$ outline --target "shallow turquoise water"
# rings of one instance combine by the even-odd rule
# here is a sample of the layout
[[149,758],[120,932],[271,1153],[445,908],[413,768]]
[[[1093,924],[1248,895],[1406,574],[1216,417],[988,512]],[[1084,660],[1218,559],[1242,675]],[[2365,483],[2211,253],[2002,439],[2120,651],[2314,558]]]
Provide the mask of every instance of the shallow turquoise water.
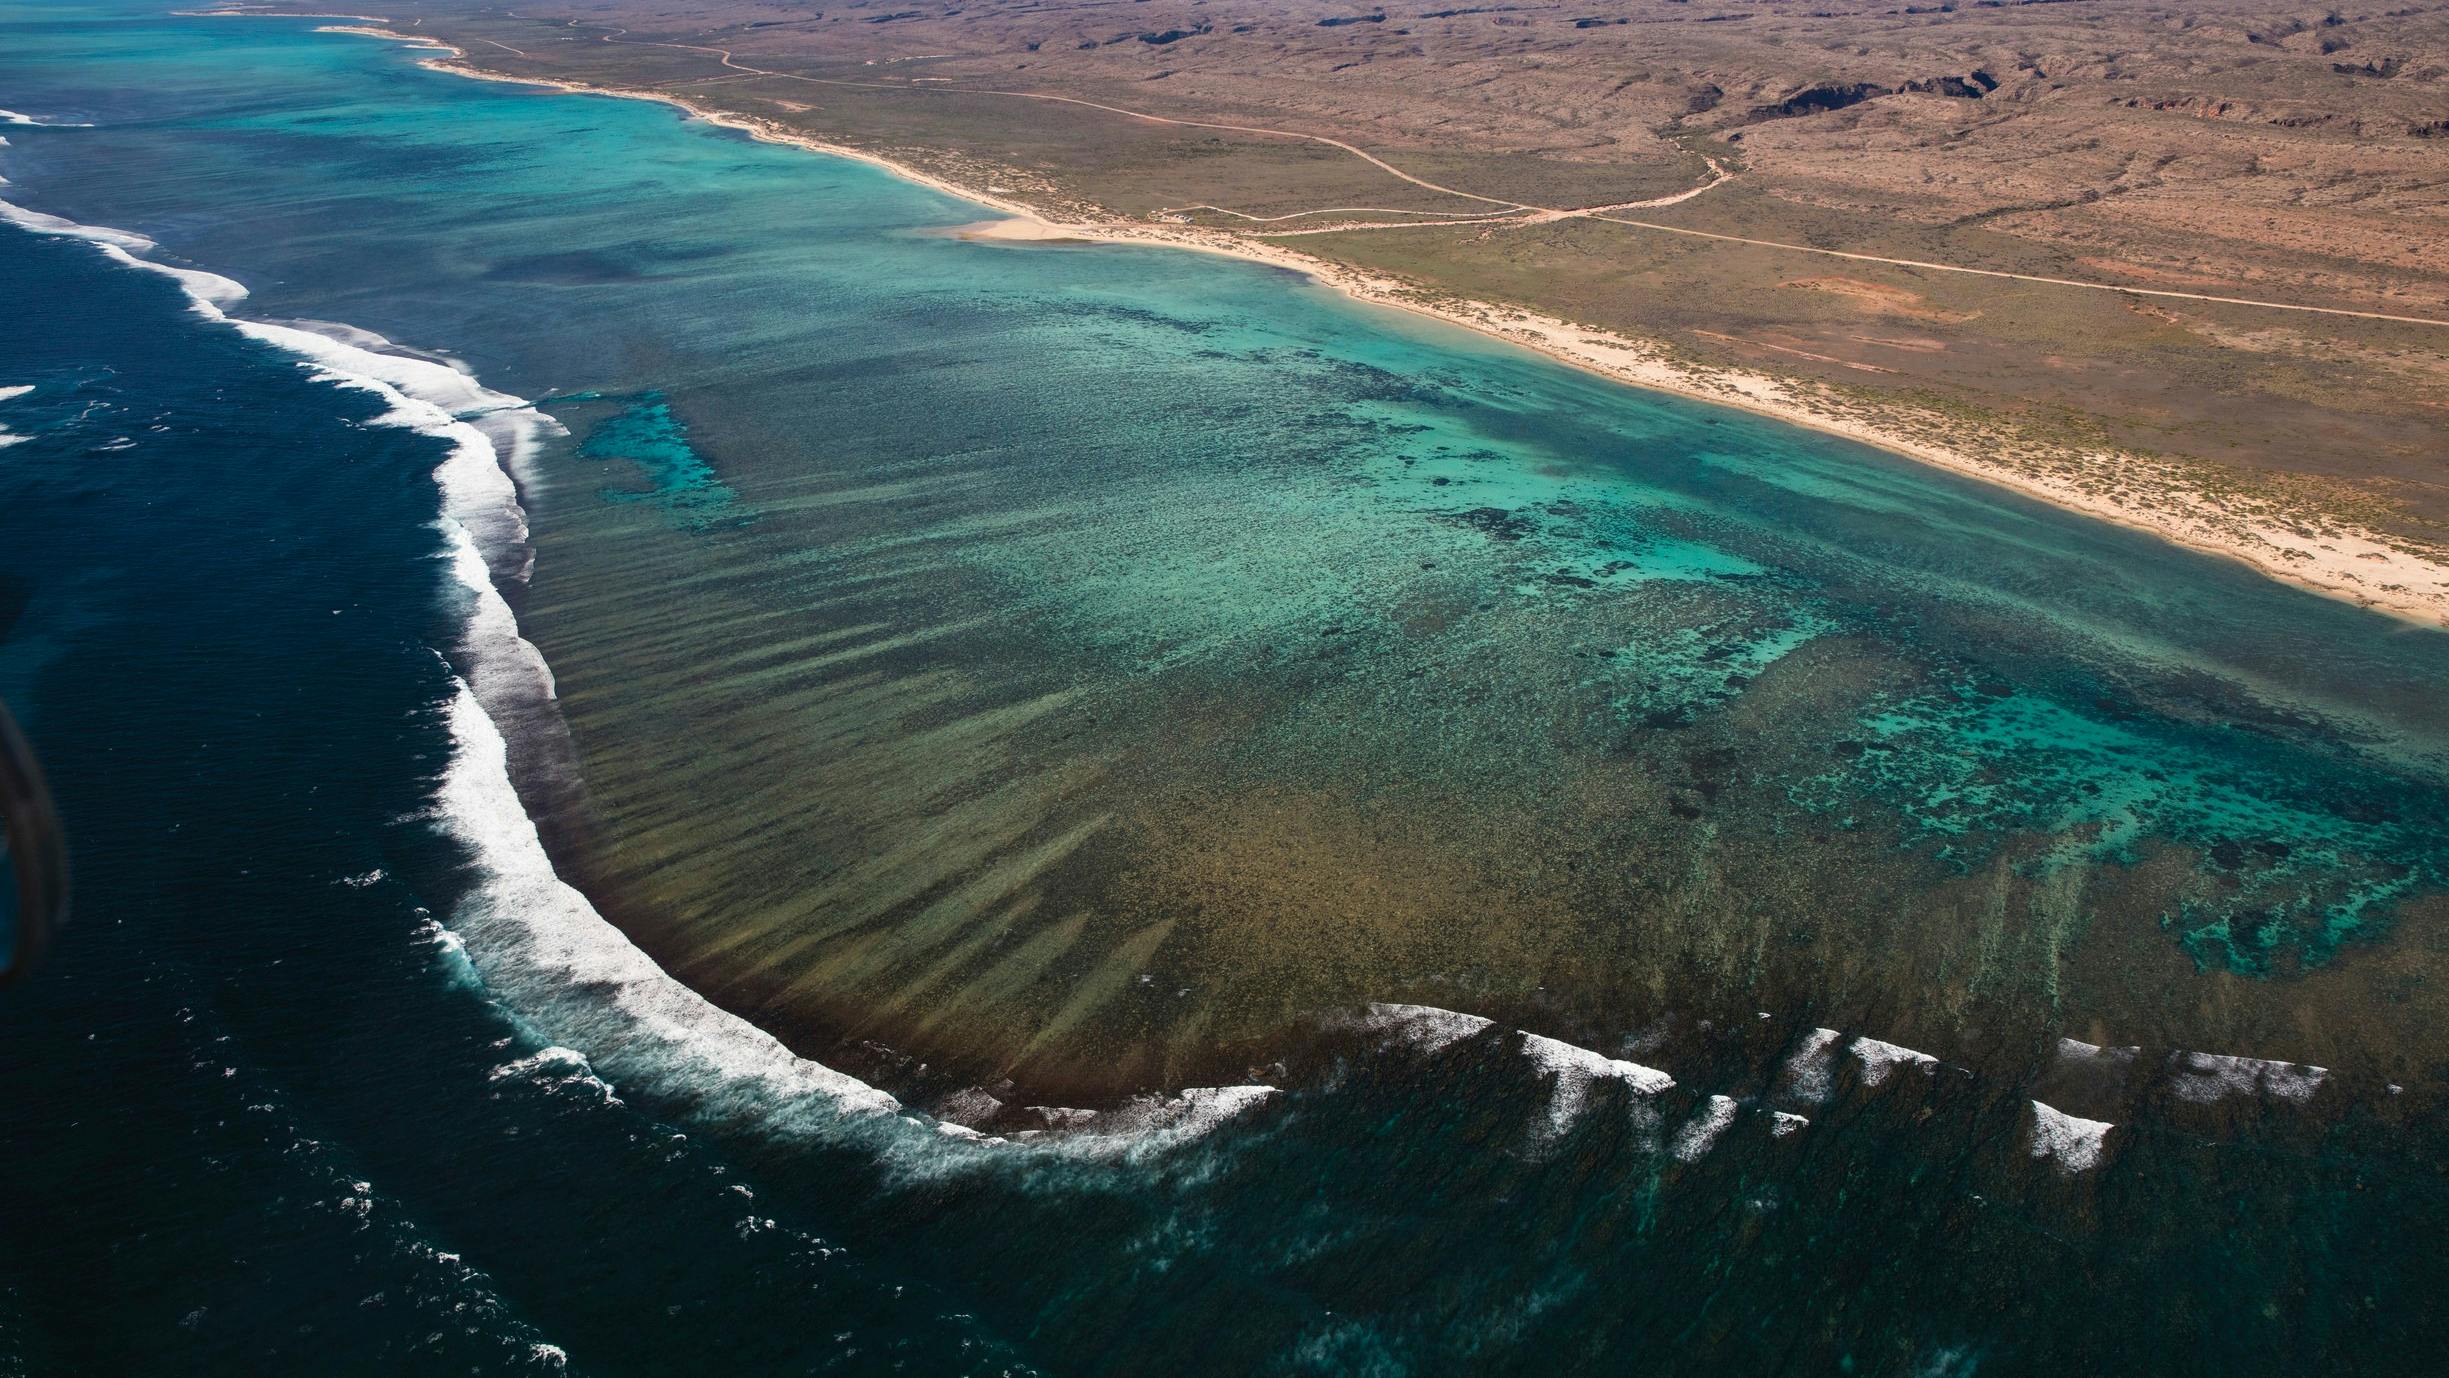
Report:
[[[1283,1093],[1196,1140],[999,1155],[757,1089],[622,1020],[614,995],[525,961],[431,803],[448,795],[453,669],[469,673],[432,477],[443,447],[185,308],[171,285],[70,242],[0,230],[11,299],[0,456],[0,688],[54,759],[87,887],[60,974],[7,1011],[12,1164],[62,1194],[10,1219],[6,1324],[36,1371],[692,1370],[1520,1372],[2422,1371],[2440,1214],[2430,953],[2441,911],[2449,640],[1826,438],[1620,389],[1255,268],[1149,251],[1004,249],[918,234],[976,211],[871,171],[685,124],[656,106],[465,82],[303,23],[183,19],[97,6],[0,10],[0,104],[70,127],[5,126],[9,201],[158,239],[157,257],[242,279],[247,317],[336,322],[451,355],[571,431],[520,460],[534,544],[489,552],[560,680],[559,714],[511,715],[514,760],[570,871],[671,967],[830,1057],[862,1039],[944,1052],[936,1074],[873,1053],[858,1069],[949,1115],[999,1047],[1054,1086],[1109,1058],[1123,1087],[1219,1076],[1177,1051],[1230,1039]],[[1674,1074],[1663,1098],[1574,1081],[1499,1029],[1440,1048],[1310,1035],[1299,1015],[1394,996],[1480,1009]],[[1933,1047],[1972,1068],[1799,1089],[1789,1063],[1814,1022]],[[2192,1096],[2172,1048],[2331,1062],[2317,1095]],[[2032,1153],[2035,1098],[2120,1125],[2105,1165],[2068,1173]],[[2047,1051],[2057,1034],[2150,1046],[2124,1081]],[[1743,1117],[1691,1162],[1670,1147],[1716,1093]]]

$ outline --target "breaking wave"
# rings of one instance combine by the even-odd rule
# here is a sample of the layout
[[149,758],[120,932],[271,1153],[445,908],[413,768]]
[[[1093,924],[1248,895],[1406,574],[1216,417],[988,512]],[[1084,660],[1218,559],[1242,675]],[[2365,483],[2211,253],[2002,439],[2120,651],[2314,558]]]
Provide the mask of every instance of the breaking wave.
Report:
[[[1079,1159],[1131,1156],[1195,1139],[1280,1097],[1272,1085],[1209,1087],[1137,1097],[1105,1110],[1027,1107],[1043,1127],[995,1135],[964,1126],[957,1108],[922,1114],[879,1088],[799,1054],[665,972],[556,872],[512,777],[512,737],[520,724],[558,722],[553,675],[538,649],[523,636],[503,586],[525,581],[533,559],[517,479],[559,424],[525,399],[491,389],[452,362],[409,354],[385,338],[344,324],[253,320],[229,313],[249,292],[230,277],[151,260],[154,240],[125,230],[85,225],[0,201],[0,218],[35,233],[81,239],[117,262],[177,281],[195,311],[295,358],[319,380],[375,395],[387,408],[371,422],[431,436],[448,447],[434,474],[448,568],[462,610],[451,697],[439,710],[453,750],[437,789],[434,821],[466,850],[472,883],[435,939],[459,980],[481,981],[532,1034],[540,1051],[507,1065],[505,1075],[585,1081],[609,1101],[628,1079],[687,1102],[694,1113],[757,1133],[856,1139],[903,1169],[926,1174],[987,1160],[1052,1152]],[[1823,1028],[1801,1033],[1760,1087],[1741,1095],[1689,1092],[1668,1072],[1463,1013],[1419,1005],[1376,1004],[1341,1022],[1345,1030],[1428,1057],[1501,1044],[1523,1078],[1548,1088],[1532,1139],[1553,1144],[1599,1106],[1629,1106],[1639,1132],[1670,1158],[1695,1163],[1746,1120],[1775,1140],[1800,1135],[1843,1085],[1875,1090],[1893,1078],[1971,1073],[1899,1044]],[[2174,1101],[2202,1106],[2229,1099],[2301,1107],[2325,1087],[2324,1068],[2179,1051],[2159,1066],[2154,1081]],[[2029,1101],[2028,1153],[2071,1175],[2090,1172],[2114,1156],[2116,1125]],[[2132,1065],[2137,1051],[2061,1042],[2060,1068],[2097,1077]]]
[[496,391],[450,363],[405,354],[381,335],[334,323],[255,321],[229,313],[249,290],[229,277],[143,258],[157,247],[147,235],[75,222],[0,201],[0,218],[33,232],[82,239],[116,262],[176,280],[194,311],[297,358],[318,380],[376,395],[388,408],[371,422],[432,436],[450,447],[435,473],[450,573],[464,602],[452,697],[442,711],[453,749],[439,786],[434,819],[468,854],[474,879],[447,926],[485,983],[541,1041],[590,1050],[546,1049],[596,1065],[687,1099],[701,1115],[767,1132],[837,1134],[863,1120],[895,1138],[888,1155],[906,1162],[911,1146],[1044,1144],[1100,1156],[1127,1139],[1162,1145],[1201,1135],[1274,1096],[1274,1087],[1195,1088],[1170,1096],[1144,1097],[1076,1122],[1091,1133],[990,1136],[907,1110],[893,1095],[792,1051],[770,1034],[708,1000],[663,970],[556,873],[516,788],[503,724],[554,718],[555,683],[544,657],[523,635],[500,585],[524,580],[533,559],[516,480],[539,442],[562,427],[526,400]]

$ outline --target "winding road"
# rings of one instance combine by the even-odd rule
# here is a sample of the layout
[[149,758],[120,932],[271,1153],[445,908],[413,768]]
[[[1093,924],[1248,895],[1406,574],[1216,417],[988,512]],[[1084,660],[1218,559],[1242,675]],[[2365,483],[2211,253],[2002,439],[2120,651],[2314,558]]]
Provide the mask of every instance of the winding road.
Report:
[[[1170,117],[1089,100],[1040,92],[827,78],[755,67],[738,61],[727,48],[630,38],[624,28],[600,35],[603,42],[656,47],[714,55],[725,68],[742,74],[828,86],[900,91],[942,90],[1078,106],[1157,124],[1301,141],[1337,149],[1415,187],[1501,208],[1495,212],[1451,219],[1247,232],[1265,238],[1456,225],[1527,225],[1582,218],[1652,232],[1844,260],[2098,292],[2449,328],[2449,319],[2099,282],[1857,252],[1715,232],[1622,217],[1609,212],[1676,204],[1692,199],[1732,179],[1734,175],[1710,158],[1712,180],[1682,192],[1652,200],[1573,208],[1543,207],[1465,191],[1418,177],[1349,142],[1310,132]],[[1327,214],[1435,215],[1440,213],[1385,208],[1325,208],[1266,218],[1215,206],[1192,206],[1161,213],[1206,210],[1260,224]],[[582,27],[574,18],[566,26]]]

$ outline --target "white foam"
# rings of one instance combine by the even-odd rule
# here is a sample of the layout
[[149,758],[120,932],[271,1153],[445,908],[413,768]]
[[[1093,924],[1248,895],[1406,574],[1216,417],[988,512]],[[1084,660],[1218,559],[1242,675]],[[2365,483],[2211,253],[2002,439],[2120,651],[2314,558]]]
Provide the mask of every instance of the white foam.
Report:
[[1714,1094],[1709,1096],[1695,1116],[1678,1129],[1669,1146],[1670,1154],[1684,1162],[1695,1162],[1708,1153],[1737,1116],[1739,1104],[1730,1097]]
[[[35,390],[35,385],[20,385],[0,386],[0,402],[7,402],[31,393]],[[4,427],[0,427],[0,449],[23,443],[31,439],[31,436],[11,432]]]
[[589,1059],[583,1054],[565,1047],[554,1046],[494,1068],[488,1078],[492,1083],[522,1082],[548,1089],[580,1087],[602,1104],[619,1104],[619,1099],[610,1084],[597,1075]]
[[1494,1023],[1489,1019],[1431,1006],[1387,1003],[1371,1003],[1359,1021],[1359,1027],[1372,1032],[1388,1035],[1421,1052],[1433,1053],[1488,1030]]
[[455,983],[472,988],[482,988],[482,978],[467,956],[464,941],[453,931],[428,915],[421,921],[417,936],[436,950]]
[[469,851],[480,880],[454,917],[453,928],[471,941],[490,983],[586,1046],[617,1050],[625,1065],[656,1064],[713,1101],[744,1110],[751,1103],[861,1115],[899,1111],[898,1101],[860,1081],[793,1054],[770,1035],[710,1004],[662,971],[556,875],[508,777],[506,742],[478,698],[552,693],[549,673],[493,582],[476,534],[522,541],[527,527],[499,448],[469,417],[486,416],[509,438],[553,425],[521,400],[491,390],[446,364],[368,349],[365,332],[343,341],[302,327],[230,318],[222,308],[245,298],[245,287],[217,275],[153,263],[133,255],[154,246],[145,236],[85,225],[0,203],[0,214],[28,229],[90,240],[116,260],[179,280],[197,311],[307,361],[321,380],[377,394],[390,408],[373,422],[429,433],[452,444],[437,473],[454,574],[471,598],[464,636],[471,667],[445,711],[455,750],[439,787],[439,819]]
[[405,353],[401,347],[381,334],[343,322],[309,319],[296,319],[291,323],[338,342],[380,352]]
[[[982,1140],[998,1151],[966,1161],[935,1154],[914,1160],[900,1154],[896,1165],[912,1175],[923,1176],[967,1165],[1056,1160],[1072,1163],[1120,1160],[1133,1163],[1186,1145],[1281,1095],[1277,1088],[1263,1084],[1219,1087],[1192,1087],[1176,1093],[1135,1096],[1105,1111],[1060,1107],[1032,1107],[1050,1126]],[[976,1141],[980,1135],[954,1126],[962,1136]]]
[[82,225],[64,218],[28,209],[0,200],[0,218],[33,232],[85,239],[138,252],[149,251],[155,243],[145,236],[107,228]]
[[1588,1049],[1539,1035],[1523,1033],[1523,1051],[1544,1070],[1562,1077],[1572,1077],[1584,1080],[1620,1080],[1642,1094],[1656,1094],[1673,1088],[1676,1081],[1667,1073],[1625,1060],[1612,1058]]
[[2298,1103],[2308,1100],[2326,1079],[2328,1069],[2316,1066],[2225,1055],[2181,1051],[2172,1055],[2169,1064],[2169,1087],[2178,1098],[2195,1103],[2210,1103],[2235,1095],[2262,1096]]
[[244,299],[249,293],[244,286],[229,278],[201,270],[173,266],[135,258],[122,246],[107,243],[105,250],[124,261],[173,278],[186,290],[205,314],[217,315],[219,311]]
[[[715,1005],[665,972],[556,874],[508,774],[508,746],[491,712],[551,699],[551,673],[498,589],[485,550],[525,553],[527,527],[511,472],[560,423],[446,363],[391,352],[391,341],[353,327],[246,320],[225,313],[248,292],[231,278],[137,258],[155,244],[143,235],[84,225],[0,202],[0,216],[32,231],[87,239],[114,260],[178,280],[197,312],[302,359],[321,381],[375,393],[389,408],[370,423],[415,430],[450,442],[450,452],[436,471],[452,574],[469,596],[462,649],[468,669],[444,711],[454,750],[438,789],[436,819],[468,850],[477,879],[439,942],[510,1003],[524,1019],[594,1053],[622,1076],[692,1095],[707,1114],[783,1133],[867,1124],[917,1130],[917,1141],[981,1140],[974,1130],[921,1123],[884,1091],[793,1052],[767,1032]],[[1272,1086],[1233,1086],[1151,1097],[1097,1117],[1094,1134],[1062,1136],[1057,1148],[1086,1155],[1175,1144],[1199,1137],[1278,1094]],[[510,1067],[586,1081],[612,1095],[585,1056],[558,1045]]]
[[[1593,1085],[1606,1080],[1619,1083],[1638,1096],[1652,1096],[1674,1087],[1674,1079],[1664,1072],[1541,1035],[1517,1032],[1520,1051],[1540,1073],[1554,1080],[1547,1118],[1551,1133],[1567,1128],[1584,1111]],[[1372,1002],[1352,1025],[1422,1053],[1435,1054],[1496,1027],[1490,1019],[1433,1006]]]
[[1857,1037],[1850,1046],[1850,1051],[1862,1067],[1862,1081],[1872,1089],[1881,1086],[1894,1071],[1901,1067],[1912,1067],[1927,1075],[1934,1075],[1939,1065],[1939,1060],[1931,1055],[1873,1038]]
[[1100,1132],[1175,1138],[1197,1137],[1278,1095],[1277,1087],[1262,1085],[1238,1085],[1223,1087],[1189,1088],[1173,1096],[1135,1098],[1097,1118]]
[[1522,1033],[1522,1052],[1543,1072],[1556,1080],[1548,1111],[1550,1129],[1560,1132],[1569,1126],[1585,1109],[1592,1086],[1603,1081],[1616,1081],[1638,1096],[1653,1096],[1673,1088],[1676,1082],[1668,1074],[1633,1062],[1610,1058],[1591,1050],[1543,1036]]
[[1773,1138],[1782,1139],[1789,1137],[1808,1127],[1811,1121],[1805,1116],[1782,1111],[1772,1111],[1770,1130]]
[[90,128],[92,124],[81,122],[47,121],[17,112],[0,109],[0,124],[35,127],[60,128]]
[[1003,1102],[982,1088],[971,1087],[962,1089],[945,1098],[933,1107],[933,1112],[940,1120],[965,1125],[972,1125],[990,1120],[1003,1109]]
[[2061,1036],[2056,1046],[2057,1059],[2063,1065],[2109,1066],[2121,1069],[2131,1065],[2140,1054],[2140,1046],[2104,1047]]
[[[1100,1112],[1093,1109],[1066,1107],[1035,1106],[1028,1108],[1040,1117],[1053,1132],[1086,1127],[1098,1119]],[[1033,1134],[1044,1134],[1047,1130],[1023,1131],[1014,1137],[1027,1137]]]
[[[146,236],[116,229],[86,225],[0,201],[0,218],[32,232],[89,241],[100,247],[105,254],[124,265],[167,276],[180,283],[198,312],[214,319],[228,319],[220,310],[247,297],[247,288],[231,279],[205,271],[164,264],[136,256],[156,249],[156,243]],[[249,322],[231,322],[244,328]]]
[[1812,1104],[1824,1103],[1833,1092],[1833,1076],[1837,1041],[1843,1036],[1838,1031],[1825,1028],[1814,1028],[1804,1037],[1783,1064],[1780,1080],[1781,1092],[1794,1100]]
[[617,1062],[699,1094],[710,1109],[752,1121],[772,1116],[892,1114],[901,1108],[892,1096],[821,1064],[796,1056],[770,1034],[717,1007],[664,972],[556,875],[509,780],[504,739],[464,682],[447,710],[455,751],[440,788],[440,813],[446,825],[474,854],[483,879],[453,917],[491,984],[575,1042],[601,1050],[617,1050]]
[[2038,1100],[2030,1102],[2035,1116],[2029,1147],[2032,1158],[2053,1160],[2062,1171],[2071,1174],[2084,1172],[2098,1165],[2104,1153],[2106,1135],[2115,1126],[2109,1122],[2086,1119],[2066,1114]]

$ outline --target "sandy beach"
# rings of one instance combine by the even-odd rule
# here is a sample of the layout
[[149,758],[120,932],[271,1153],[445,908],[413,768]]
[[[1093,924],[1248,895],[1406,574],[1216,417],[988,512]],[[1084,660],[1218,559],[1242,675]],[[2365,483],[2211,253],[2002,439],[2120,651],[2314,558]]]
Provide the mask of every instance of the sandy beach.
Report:
[[475,63],[463,49],[426,35],[363,24],[324,26],[326,30],[398,41],[435,54],[422,65],[457,75],[555,90],[655,101],[762,140],[855,160],[995,212],[995,218],[948,231],[974,241],[1011,244],[1088,243],[1152,246],[1223,255],[1293,271],[1357,300],[1422,315],[1514,344],[1615,381],[1741,409],[1862,443],[2251,566],[2269,577],[2426,626],[2449,627],[2449,566],[2374,532],[2333,524],[2315,525],[2274,503],[2245,504],[2200,491],[2172,464],[2114,451],[1977,450],[1916,433],[1893,417],[1860,415],[1844,398],[1765,374],[1694,366],[1672,358],[1654,344],[1504,305],[1430,297],[1412,284],[1363,272],[1259,238],[1228,231],[1127,221],[1070,222],[1052,219],[1027,205],[860,148],[825,142],[769,121],[711,108],[669,91],[596,86],[494,71]]

